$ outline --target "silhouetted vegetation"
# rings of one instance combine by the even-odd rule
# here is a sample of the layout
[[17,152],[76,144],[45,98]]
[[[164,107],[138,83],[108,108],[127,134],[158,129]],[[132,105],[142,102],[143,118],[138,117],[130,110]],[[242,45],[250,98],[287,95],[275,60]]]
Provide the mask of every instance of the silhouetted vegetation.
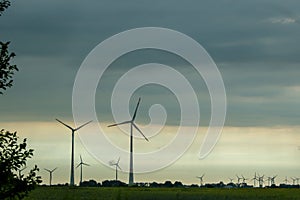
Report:
[[41,177],[35,173],[39,170],[36,165],[29,173],[26,177],[21,172],[19,177],[18,175],[18,171],[25,167],[27,159],[33,157],[33,149],[27,149],[26,137],[21,143],[18,143],[18,137],[16,132],[12,133],[8,131],[1,130],[0,133],[0,195],[0,199],[4,199],[9,198],[11,199],[16,198],[20,199],[26,196],[28,192],[33,189],[37,184],[41,182]]
[[2,14],[11,4],[9,0],[3,0],[1,1],[0,2],[0,17]]
[[13,75],[15,71],[18,71],[18,69],[16,65],[14,65],[10,64],[10,60],[15,56],[15,53],[9,53],[8,48],[8,46],[10,42],[4,42],[6,43],[0,42],[0,94],[3,94],[3,91],[12,86],[13,79],[12,78]]
[[[18,70],[17,66],[10,63],[12,58],[15,57],[15,53],[11,53],[8,51],[8,47],[10,43],[11,42],[1,42],[0,40],[0,94],[3,94],[3,91],[12,86],[13,81],[12,76],[13,76],[15,71],[19,71]],[[1,0],[3,1],[0,1],[0,17],[6,8],[7,9],[10,5],[10,1],[5,0]]]
[[101,184],[96,182],[95,180],[91,180],[87,181],[84,181],[80,183],[80,186],[85,187],[97,187],[101,186]]
[[106,180],[102,182],[102,187],[121,187],[128,186],[127,184],[118,180]]
[[[21,143],[18,143],[18,137],[16,132],[13,133],[2,129],[0,132],[0,199],[21,199],[25,197],[35,186],[41,182],[41,177],[35,173],[39,170],[37,166],[30,170],[26,177],[22,172],[26,166],[26,161],[33,156],[33,149],[27,149],[26,137]],[[15,57],[15,53],[9,53],[8,48],[10,42],[0,42],[0,94],[3,94],[3,91],[12,86],[12,77],[15,71],[19,71],[18,70],[17,66],[10,63],[12,58]],[[10,5],[10,1],[6,0],[0,0],[0,16]]]

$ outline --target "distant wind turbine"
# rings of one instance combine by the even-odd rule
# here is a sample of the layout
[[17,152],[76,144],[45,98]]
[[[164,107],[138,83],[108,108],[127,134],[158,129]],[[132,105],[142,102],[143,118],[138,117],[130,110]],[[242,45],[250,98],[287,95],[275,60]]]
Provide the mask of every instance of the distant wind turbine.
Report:
[[271,181],[272,177],[267,177],[268,185],[269,187],[271,185]]
[[137,112],[140,102],[141,98],[139,98],[138,101],[137,105],[134,112],[132,119],[128,121],[125,121],[123,122],[110,125],[107,127],[111,127],[126,124],[130,124],[130,162],[129,179],[129,185],[133,185],[134,183],[133,166],[133,128],[134,128],[144,137],[146,141],[149,141],[139,128],[137,126],[134,122],[135,118],[136,118]]
[[284,180],[285,184],[287,185],[288,182],[287,175]]
[[200,182],[200,186],[203,186],[203,178],[205,174],[201,175],[203,176],[197,176],[197,178],[198,178]]
[[228,179],[230,180],[230,184],[231,182],[232,184],[234,179],[229,177]]
[[115,171],[116,181],[118,181],[118,169],[122,170],[119,165],[120,160],[120,156],[117,161],[118,162],[110,161],[109,163],[111,166],[115,166]]
[[52,181],[52,174],[57,168],[58,167],[54,168],[55,169],[51,170],[44,168],[47,172],[48,171],[50,176],[49,180],[49,184],[51,187]]
[[241,179],[242,181],[242,177],[240,177],[237,175],[236,175],[238,182],[239,185],[240,181]]
[[254,175],[254,177],[250,180],[253,180],[254,186],[255,187],[256,186],[256,182],[257,178],[256,171]]
[[291,177],[292,181],[293,181],[293,185],[295,185],[296,179],[296,178]]
[[258,177],[259,187],[263,187],[264,181],[264,175],[262,176],[261,177],[258,173]]
[[80,156],[80,162],[76,167],[77,169],[80,165],[80,186],[82,183],[82,173],[83,175],[82,171],[82,167],[83,165],[87,166],[91,166],[88,164],[83,162],[82,159],[81,154]]
[[276,175],[272,177],[271,178],[271,185],[275,185],[275,178],[278,176]]
[[72,145],[71,149],[72,147],[71,154],[71,167],[70,182],[70,186],[74,186],[74,133],[83,127],[92,122],[93,121],[90,121],[76,128],[72,128],[72,127],[66,124],[58,119],[55,120],[57,121],[65,126],[71,130],[72,134]]
[[300,178],[295,177],[297,178],[295,178],[297,182],[297,185],[299,185],[299,182]]
[[248,180],[248,178],[245,178],[242,174],[242,178],[243,182],[241,183],[246,184],[246,180]]

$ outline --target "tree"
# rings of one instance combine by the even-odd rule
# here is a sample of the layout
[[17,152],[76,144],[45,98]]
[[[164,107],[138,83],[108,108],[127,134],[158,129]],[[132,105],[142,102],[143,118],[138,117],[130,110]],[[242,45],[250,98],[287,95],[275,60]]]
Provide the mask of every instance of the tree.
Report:
[[[37,184],[41,183],[41,177],[37,176],[36,172],[39,171],[38,167],[35,165],[30,171],[26,177],[21,174],[21,170],[26,166],[26,161],[33,156],[33,149],[27,149],[27,142],[26,137],[19,145],[18,138],[16,132],[12,133],[8,131],[4,131],[3,128],[0,132],[0,199],[14,199],[16,198],[21,199],[25,197],[31,189],[32,190]],[[0,94],[3,94],[3,91],[12,86],[12,77],[15,71],[19,71],[18,70],[17,66],[10,63],[11,59],[15,57],[15,53],[9,53],[8,48],[10,42],[0,42]],[[10,1],[6,0],[0,0],[0,17],[6,8],[7,9],[10,5]]]
[[14,65],[10,64],[11,59],[14,57],[15,57],[15,53],[9,53],[8,48],[8,46],[10,42],[4,42],[6,43],[0,42],[0,94],[3,94],[3,91],[12,86],[12,81],[13,83],[12,77],[15,71],[18,71],[18,69],[16,65]]
[[20,143],[18,143],[18,138],[16,132],[12,133],[8,131],[4,131],[3,128],[0,132],[0,185],[0,199],[10,198],[11,199],[16,198],[20,199],[26,196],[30,190],[34,189],[35,186],[41,182],[41,177],[35,173],[40,170],[36,166],[30,170],[29,174],[25,177],[24,175],[18,176],[18,171],[25,167],[27,159],[33,157],[33,149],[27,149],[27,142],[26,138]]
[[[11,42],[1,42],[0,40],[0,94],[3,94],[3,91],[12,86],[12,81],[13,83],[12,76],[13,76],[15,71],[19,71],[18,70],[17,66],[10,63],[12,58],[15,57],[15,53],[11,53],[8,51],[8,47],[10,43]],[[10,5],[10,1],[6,0],[2,0],[1,2],[0,0],[0,17],[6,8],[7,9]]]
[[11,5],[9,0],[4,0],[0,1],[0,16],[1,16],[5,9],[6,9]]

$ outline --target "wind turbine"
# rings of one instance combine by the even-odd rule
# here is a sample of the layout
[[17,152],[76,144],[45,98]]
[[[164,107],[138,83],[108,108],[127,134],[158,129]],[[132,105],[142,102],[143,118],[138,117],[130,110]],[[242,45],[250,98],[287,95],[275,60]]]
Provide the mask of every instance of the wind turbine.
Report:
[[295,178],[297,182],[297,185],[299,185],[299,182],[300,178]]
[[296,179],[296,178],[291,177],[292,181],[293,181],[293,185],[295,185]]
[[241,183],[246,184],[246,180],[248,180],[248,178],[245,178],[242,174],[242,178],[243,182]]
[[238,182],[239,185],[240,181],[241,180],[243,179],[237,175],[236,175]]
[[200,186],[203,186],[203,178],[205,174],[201,175],[203,176],[198,176],[195,178],[199,178],[200,184]]
[[271,177],[271,185],[275,185],[275,179],[277,176],[278,175]]
[[286,185],[287,185],[288,182],[287,175],[284,180]]
[[72,127],[66,124],[58,119],[55,120],[57,121],[65,126],[71,130],[72,134],[72,145],[71,149],[72,147],[71,154],[71,167],[70,182],[70,186],[74,186],[74,133],[91,122],[93,121],[90,121],[76,128],[72,128]]
[[129,179],[129,185],[133,185],[134,183],[133,166],[133,128],[134,128],[144,137],[146,141],[149,141],[139,128],[137,126],[134,122],[135,118],[136,118],[137,112],[140,102],[141,98],[139,98],[133,116],[131,120],[122,122],[120,123],[113,124],[108,126],[109,127],[111,127],[126,124],[130,124],[130,162]]
[[54,168],[55,169],[51,170],[44,168],[47,172],[48,171],[50,176],[49,180],[49,184],[51,187],[52,181],[52,174],[57,168],[58,167]]
[[77,169],[80,165],[80,186],[82,182],[82,167],[83,165],[87,166],[91,166],[88,164],[83,162],[82,159],[81,154],[80,157],[80,162],[76,167]]
[[119,165],[120,159],[120,157],[119,157],[117,162],[112,161],[111,160],[109,164],[112,166],[115,166],[116,173],[115,171],[116,175],[116,181],[118,181],[118,167],[121,171],[122,170]]
[[254,188],[256,186],[256,182],[257,178],[256,171],[254,175],[254,177],[250,180],[253,180],[254,184]]
[[268,185],[269,187],[272,179],[272,178],[273,177],[267,177]]
[[228,179],[230,180],[230,184],[231,182],[232,184],[234,179],[229,177]]
[[263,187],[264,180],[262,179],[264,179],[264,175],[262,176],[261,177],[258,173],[258,177],[259,187]]
[[25,166],[25,167],[19,170],[18,169],[19,175],[19,179],[21,179],[22,174],[21,174],[23,170],[24,170],[28,167]]

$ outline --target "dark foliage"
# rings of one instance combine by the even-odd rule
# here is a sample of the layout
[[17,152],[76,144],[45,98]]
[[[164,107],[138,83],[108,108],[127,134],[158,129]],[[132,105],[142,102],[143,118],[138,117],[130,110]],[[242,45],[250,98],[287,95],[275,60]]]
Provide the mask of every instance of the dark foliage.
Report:
[[[0,94],[3,94],[3,91],[12,86],[13,81],[12,79],[12,75],[13,77],[15,71],[19,71],[18,70],[17,66],[10,63],[12,58],[15,57],[15,53],[11,53],[8,51],[8,47],[10,43],[11,42],[1,42],[0,40]],[[0,3],[0,17],[4,11],[10,6],[10,1],[6,0],[1,0]]]
[[101,186],[101,184],[96,182],[95,180],[88,180],[90,181],[85,181],[81,182],[79,186],[86,187],[97,187]]
[[8,48],[10,42],[5,42],[7,43],[0,42],[0,94],[3,94],[3,90],[5,90],[10,87],[11,87],[13,82],[12,77],[15,71],[19,71],[18,70],[17,66],[10,63],[11,60],[14,56],[15,58],[15,53],[9,53]]
[[25,177],[24,175],[18,176],[17,172],[26,166],[27,159],[33,157],[33,149],[27,149],[27,144],[25,139],[20,143],[18,143],[18,137],[16,132],[12,133],[8,131],[1,130],[0,133],[0,195],[0,199],[21,199],[25,197],[30,190],[34,189],[35,186],[41,182],[41,177],[35,173],[40,170],[36,166],[30,170],[29,174]]
[[127,184],[118,180],[106,180],[102,182],[102,186],[105,187],[121,187],[128,186]]
[[0,0],[0,17],[6,8],[7,9],[11,4],[10,1],[6,0],[2,0],[1,2]]

